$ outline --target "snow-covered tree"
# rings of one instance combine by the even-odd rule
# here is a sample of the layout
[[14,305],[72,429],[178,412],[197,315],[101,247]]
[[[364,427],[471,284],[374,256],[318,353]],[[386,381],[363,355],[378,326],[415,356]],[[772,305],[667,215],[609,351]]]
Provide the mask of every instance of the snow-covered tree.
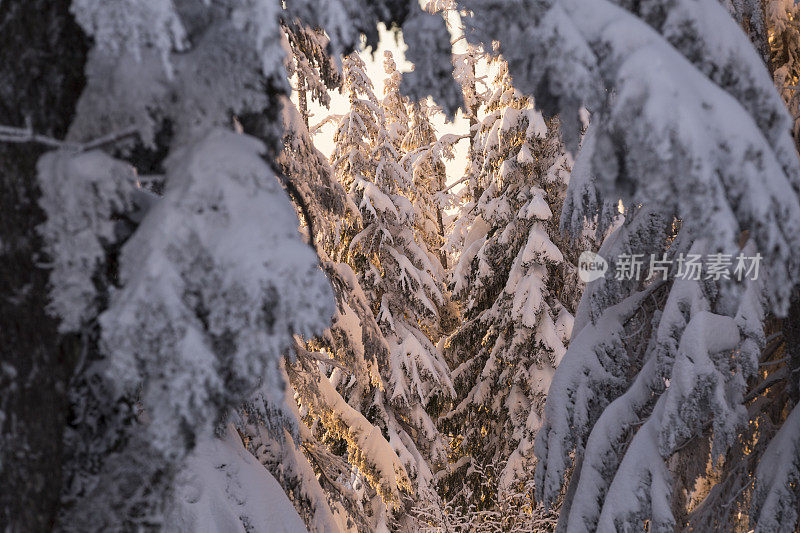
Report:
[[[587,157],[598,188],[612,198],[622,196],[626,206],[649,202],[675,213],[695,238],[706,237],[711,250],[736,250],[741,231],[747,228],[758,249],[773,260],[766,286],[770,305],[785,313],[796,273],[795,233],[787,229],[797,215],[798,169],[796,151],[786,131],[789,119],[759,56],[723,6],[714,1],[664,3],[658,0],[628,6],[597,0],[581,6],[567,0],[537,4],[510,2],[460,2],[474,14],[467,18],[468,38],[485,42],[497,40],[517,89],[532,95],[547,114],[557,112],[569,150],[578,148],[584,108],[590,110],[595,140]],[[772,154],[756,160],[749,158],[752,153]],[[765,186],[759,178],[770,175]],[[562,46],[549,45],[555,38]]]
[[[486,66],[486,56],[481,46],[467,43],[465,51],[453,55],[454,68],[453,75],[461,87],[465,104],[464,113],[469,121],[469,130],[466,134],[469,144],[466,164],[463,177],[449,187],[447,198],[448,204],[457,213],[451,219],[446,232],[445,251],[451,261],[457,258],[464,247],[465,240],[476,215],[474,209],[475,203],[482,193],[480,176],[483,154],[478,143],[480,122],[479,112],[491,93],[486,81],[486,75],[478,75],[478,68]],[[461,188],[458,182],[465,183]]]
[[[619,254],[736,253],[743,249],[760,252],[770,267],[762,279],[769,308],[784,314],[798,273],[796,233],[789,229],[798,222],[798,165],[786,115],[761,59],[723,6],[716,2],[572,2],[566,0],[541,3],[497,2],[461,2],[472,12],[470,38],[485,42],[497,40],[517,89],[532,94],[547,113],[557,112],[568,148],[576,150],[580,138],[582,109],[588,109],[591,122],[575,164],[575,172],[592,178],[571,183],[562,217],[567,229],[579,234],[581,220],[594,220],[620,199],[635,212],[637,204],[647,209],[631,216],[607,249],[609,261]],[[573,471],[561,522],[574,530],[634,528],[647,519],[655,530],[675,528],[670,466],[683,445],[712,424],[714,455],[730,447],[743,421],[745,380],[756,371],[762,338],[757,288],[723,281],[684,297],[673,284],[665,301],[676,300],[677,312],[650,312],[672,341],[657,342],[655,333],[635,344],[628,339],[641,331],[661,331],[650,319],[637,318],[637,310],[657,287],[600,281],[588,288],[576,317],[573,339],[550,388],[543,427],[537,438],[537,491],[548,502],[558,497],[569,469]],[[643,387],[648,401],[640,405],[631,386],[641,377],[646,383],[651,359],[659,377]],[[669,232],[674,219],[679,219],[680,236]],[[627,415],[614,415],[615,404]]]
[[[312,251],[296,232],[297,220],[272,169],[283,138],[279,108],[287,89],[281,22],[318,28],[332,38],[332,48],[353,48],[363,32],[374,43],[377,23],[402,24],[409,18],[425,21],[419,34],[441,50],[448,50],[445,27],[412,2],[378,3],[342,0],[317,11],[316,2],[228,1],[210,4],[179,0],[143,3],[79,0],[48,5],[3,2],[3,35],[11,35],[4,60],[3,142],[40,144],[60,149],[33,167],[42,150],[25,148],[22,166],[9,169],[9,189],[22,193],[22,209],[44,213],[14,224],[2,241],[30,259],[32,282],[13,282],[32,324],[41,325],[45,341],[34,343],[31,360],[3,357],[3,482],[2,522],[13,529],[42,528],[59,518],[61,529],[157,527],[183,459],[258,388],[280,390],[279,357],[292,342],[292,333],[319,333],[333,311],[330,291]],[[426,57],[409,91],[440,94],[430,74],[450,62],[442,53]],[[31,419],[33,390],[46,388],[49,413],[41,422]],[[44,314],[48,265],[53,265],[51,313],[61,320],[61,337]],[[166,195],[159,199],[138,190],[134,166],[147,175]],[[41,499],[32,496],[43,483],[42,467],[52,479],[48,493]],[[5,492],[30,495],[28,510],[8,499]],[[244,130],[257,135],[263,142],[233,132],[237,117]],[[87,78],[79,103],[74,100],[84,83],[72,74],[83,72]],[[7,329],[28,332],[15,318]],[[32,463],[9,459],[31,453]],[[29,45],[37,52],[12,54]],[[36,36],[23,46],[22,35]],[[50,115],[41,108],[55,106]]]
[[[311,531],[327,531],[337,523],[342,531],[352,527],[365,532],[375,530],[382,521],[391,520],[381,499],[385,499],[392,508],[410,491],[406,470],[380,430],[387,426],[387,414],[380,404],[380,365],[386,367],[388,359],[386,343],[350,266],[329,259],[360,221],[360,211],[336,180],[326,158],[314,147],[308,130],[294,107],[287,104],[285,148],[280,158],[288,182],[296,191],[299,210],[306,220],[308,231],[323,261],[323,269],[333,286],[337,307],[330,328],[321,335],[295,347],[296,360],[286,367],[287,377],[299,409],[295,417],[277,425],[255,418],[244,426],[250,448],[286,489]],[[341,381],[340,373],[351,376],[349,380]]]
[[800,8],[795,1],[779,0],[772,0],[763,3],[763,17],[765,21],[769,52],[769,59],[768,63],[775,82],[794,119],[792,132],[796,142],[800,135],[800,94],[798,87],[800,83],[800,24]]
[[[384,526],[414,530],[414,521],[403,509],[412,501],[421,501],[417,484],[418,465],[426,461],[403,426],[405,406],[387,401],[386,392],[392,373],[389,358],[389,347],[352,267],[328,257],[348,258],[346,248],[361,223],[361,212],[335,180],[331,168],[313,145],[307,128],[292,105],[284,110],[286,128],[285,149],[278,159],[287,178],[286,183],[323,261],[323,267],[334,288],[338,306],[330,330],[295,347],[296,360],[285,367],[293,396],[297,399],[299,426],[288,417],[252,416],[253,406],[244,407],[242,429],[249,447],[283,486],[311,531],[327,531],[335,521],[341,528],[354,527],[361,531],[373,531]],[[397,91],[398,73],[382,107],[358,101],[359,95],[371,93],[355,86],[370,87],[359,57],[344,59],[345,73],[358,68],[358,80],[345,76],[345,89],[356,103],[341,123],[367,125],[363,131],[376,131],[373,119],[359,115],[358,110],[377,111],[382,122],[386,105],[394,98],[401,123],[406,101]],[[360,147],[371,149],[369,138],[360,138],[352,132],[342,131],[338,149],[349,156]],[[369,154],[361,163],[368,171],[372,165]],[[398,149],[403,137],[394,136]],[[413,484],[409,478],[409,472],[415,475]]]
[[[465,188],[482,192],[469,203],[474,206],[464,247],[453,271],[453,287],[461,305],[462,321],[456,332],[447,339],[446,355],[455,367],[454,379],[458,395],[453,408],[444,418],[444,426],[452,437],[451,451],[457,467],[442,489],[449,498],[466,506],[473,504],[480,510],[493,511],[508,491],[514,492],[530,480],[533,438],[541,423],[542,410],[552,374],[564,353],[571,326],[577,279],[570,263],[574,259],[570,250],[559,250],[558,228],[553,214],[560,206],[568,180],[568,160],[560,144],[555,122],[548,125],[531,101],[513,88],[503,61],[496,61],[498,72],[476,133],[475,147],[480,153],[476,182],[469,173]],[[493,483],[487,484],[482,474],[484,468],[504,464]]]
[[[427,528],[463,531],[549,529],[553,519],[531,497],[560,505],[562,530],[720,530],[791,531],[797,528],[800,442],[800,328],[800,167],[797,160],[797,5],[786,0],[433,0],[423,9],[418,0],[243,0],[197,1],[3,0],[0,4],[0,242],[2,342],[0,362],[0,523],[10,531],[179,530],[416,531]],[[413,71],[401,76],[387,57],[387,94],[378,99],[354,49],[378,45],[378,24],[402,32]],[[331,164],[315,149],[308,127],[308,97],[324,105],[341,80],[351,108],[338,125]],[[611,274],[589,284],[576,310],[572,252],[588,229],[601,239]],[[762,255],[759,278],[680,277],[687,254],[718,258]],[[442,160],[462,137],[472,145],[461,188],[448,189],[456,224],[444,217]],[[429,95],[450,118],[461,105],[471,125],[466,134],[437,136],[430,126]],[[445,347],[452,316],[441,268],[456,261],[452,279],[463,320]],[[661,280],[655,264],[643,264],[641,280],[623,275],[636,253],[674,262]],[[480,64],[489,55],[508,62],[490,93],[484,95]],[[453,44],[441,10],[464,20],[467,45]],[[576,157],[566,191],[565,171],[570,160],[560,142]],[[288,100],[292,83],[298,91],[298,111]]]
[[[740,522],[739,528],[743,531],[751,529],[745,518],[749,515],[754,524],[763,531],[790,530],[797,521],[796,506],[800,496],[792,487],[792,476],[797,476],[796,446],[799,434],[792,421],[800,397],[795,376],[800,365],[797,355],[798,331],[796,326],[800,306],[796,288],[787,316],[783,320],[767,314],[764,327],[767,340],[759,360],[759,371],[748,380],[745,399],[747,422],[738,438],[724,456],[708,464],[700,490],[694,490],[688,524],[694,528],[723,528],[734,522]],[[792,132],[796,144],[798,137],[798,106],[796,60],[798,32],[797,23],[797,6],[792,2],[768,2],[754,6],[752,18],[766,21],[758,38],[750,31],[751,39],[759,49],[766,48],[764,55],[775,82],[794,120]],[[743,28],[748,29],[747,20],[742,20]],[[758,486],[754,492],[754,480]]]
[[[280,125],[265,129],[267,144],[215,127],[230,126],[233,111],[244,118],[274,106],[285,83],[278,6],[232,5],[238,17],[208,6],[176,12],[171,4],[142,6],[139,10],[81,1],[73,6],[78,19],[97,41],[87,65],[87,81],[69,137],[77,141],[101,135],[101,128],[134,127],[144,145],[170,152],[161,166],[165,171],[165,196],[154,203],[113,261],[113,286],[101,294],[105,308],[96,320],[98,356],[91,356],[73,391],[74,428],[66,433],[70,445],[61,522],[64,529],[110,528],[158,525],[184,457],[260,387],[280,391],[282,384],[277,361],[291,343],[291,333],[321,331],[332,311],[328,285],[318,270],[316,257],[296,233],[296,218],[276,178],[262,156],[274,153]],[[58,260],[63,252],[55,246],[66,236],[49,232],[50,252]],[[57,170],[40,166],[40,180],[44,191]],[[165,146],[157,146],[166,123],[172,136]],[[83,402],[81,391],[94,390],[93,403]],[[70,267],[91,272],[93,265],[74,263]],[[83,194],[80,180],[73,182],[73,194]],[[164,20],[165,35],[158,23],[142,30],[153,21]],[[61,207],[51,204],[45,210],[53,214]],[[289,289],[291,282],[312,291]],[[116,240],[98,234],[112,245]]]
[[348,55],[357,48],[363,35],[367,47],[375,49],[378,43],[377,23],[384,23],[387,28],[396,28],[401,30],[408,47],[405,53],[406,59],[414,65],[414,70],[403,77],[400,91],[414,102],[432,95],[447,115],[452,117],[463,102],[458,86],[451,77],[452,50],[450,44],[450,34],[442,17],[423,10],[418,0],[332,0],[321,5],[315,0],[298,0],[286,4],[287,15],[298,18],[310,27],[323,29],[330,39],[332,57],[336,58]]
[[359,215],[357,207],[347,195],[341,184],[337,182],[327,158],[314,146],[312,137],[302,119],[302,115],[290,102],[285,101],[283,110],[285,130],[283,149],[278,159],[283,175],[286,176],[285,185],[297,206],[310,241],[325,260],[328,255],[335,255],[344,235],[356,224]]
[[445,188],[446,172],[441,156],[433,147],[438,139],[436,132],[431,122],[432,111],[425,100],[412,104],[411,125],[403,140],[402,148],[405,153],[403,162],[410,172],[413,180],[412,201],[415,211],[415,221],[418,233],[424,241],[428,249],[436,253],[442,269],[447,268],[447,259],[443,250],[444,242],[444,214],[442,194]]
[[[128,443],[107,456],[96,456],[95,475],[86,479],[79,470],[68,486],[68,501],[76,500],[75,509],[63,517],[66,528],[118,527],[131,522],[156,523],[160,497],[156,480],[166,484],[197,440],[212,433],[216,425],[260,387],[275,392],[283,388],[277,362],[291,341],[290,331],[308,335],[321,330],[332,312],[328,285],[318,268],[315,255],[296,235],[296,219],[277,180],[259,156],[264,147],[258,141],[232,132],[216,131],[201,142],[174,154],[167,162],[167,188],[164,196],[152,207],[134,235],[124,244],[119,257],[119,289],[110,289],[108,308],[100,317],[100,350],[108,356],[89,367],[106,385],[108,408],[126,399],[136,399],[137,410],[119,438]],[[78,420],[87,422],[91,412],[77,405]],[[42,183],[50,182],[50,165],[39,170]],[[272,251],[279,248],[288,252],[277,257]],[[78,460],[92,459],[89,451]],[[127,507],[109,507],[106,501]],[[283,401],[280,392],[273,403]],[[60,236],[50,242],[62,244]],[[80,450],[77,439],[72,449]],[[77,262],[73,268],[86,268]]]
[[348,191],[356,178],[362,176],[369,176],[374,167],[371,155],[372,146],[377,140],[380,128],[380,123],[383,119],[381,106],[373,91],[373,84],[366,74],[364,63],[356,53],[343,58],[343,89],[348,99],[349,109],[339,122],[334,137],[334,150],[331,157],[331,163],[338,179]]
[[[361,222],[361,213],[339,184],[331,181],[332,171],[311,144],[308,129],[288,107],[286,147],[280,158],[290,190],[294,187],[302,214],[324,263],[323,267],[334,287],[338,307],[330,329],[323,335],[296,348],[296,362],[287,366],[287,373],[300,409],[301,424],[296,436],[290,423],[285,437],[268,430],[269,424],[247,423],[248,445],[289,492],[311,531],[325,531],[328,512],[363,531],[372,531],[387,523],[394,528],[415,529],[414,522],[401,508],[435,494],[417,481],[418,464],[426,461],[402,425],[406,415],[403,404],[387,401],[386,392],[392,373],[389,358],[389,346],[351,267],[326,257],[347,258],[346,246]],[[406,100],[399,92],[400,75],[391,57],[387,57],[386,66],[388,75],[386,95],[377,108],[359,57],[344,58],[345,73],[354,68],[353,76],[345,76],[345,90],[354,104],[342,123],[365,126],[364,130],[339,131],[337,149],[358,164],[358,149],[371,149],[369,135],[357,135],[357,131],[378,131],[372,124],[377,118],[399,153],[407,127]],[[321,482],[316,484],[294,466],[304,463],[287,443],[297,440]],[[369,170],[372,163],[364,157],[360,166]],[[412,484],[406,469],[416,477]],[[369,111],[378,112],[375,118],[368,117]],[[427,497],[418,489],[429,490]]]
[[388,438],[406,465],[414,492],[421,497],[435,497],[432,487],[433,472],[445,464],[443,444],[429,413],[437,410],[452,390],[447,366],[435,345],[441,334],[440,311],[446,304],[445,288],[438,280],[435,259],[413,230],[415,213],[410,200],[411,175],[400,163],[401,155],[396,148],[386,124],[386,114],[375,96],[363,70],[363,61],[352,55],[345,59],[344,86],[349,92],[351,108],[339,123],[333,157],[333,165],[341,182],[347,185],[361,215],[361,226],[346,244],[347,263],[352,266],[387,343],[389,359],[383,378],[385,386],[383,401],[394,414],[388,418]]
[[330,104],[329,91],[338,86],[341,80],[333,60],[328,54],[326,50],[328,44],[327,39],[321,29],[312,29],[304,26],[295,21],[284,27],[290,46],[291,52],[288,63],[288,72],[290,77],[295,76],[299,112],[308,129],[309,122],[308,97],[326,107]]
[[401,94],[400,89],[402,75],[398,70],[392,53],[387,49],[384,53],[384,71],[386,76],[384,86],[384,96],[381,102],[386,122],[386,128],[395,148],[399,153],[403,148],[403,141],[408,133],[410,119],[408,111],[408,99]]

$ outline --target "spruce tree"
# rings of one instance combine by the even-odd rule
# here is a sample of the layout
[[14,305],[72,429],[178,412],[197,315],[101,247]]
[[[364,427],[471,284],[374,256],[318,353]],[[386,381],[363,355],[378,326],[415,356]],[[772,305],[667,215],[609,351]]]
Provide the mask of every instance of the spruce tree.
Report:
[[412,200],[415,210],[415,220],[417,231],[429,250],[435,253],[442,269],[447,268],[447,259],[443,250],[445,232],[442,194],[445,188],[446,174],[445,166],[440,153],[432,149],[438,138],[430,119],[433,110],[429,108],[427,101],[423,100],[412,104],[411,125],[403,140],[402,148],[405,153],[404,164],[413,177]]
[[[444,19],[411,0],[251,1],[49,2],[0,1],[0,120],[2,316],[4,344],[0,373],[0,521],[9,530],[298,530],[417,530],[480,531],[549,529],[554,519],[531,502],[531,495],[559,509],[561,530],[718,530],[793,531],[798,525],[800,434],[798,368],[800,169],[797,159],[797,8],[787,1],[433,0],[429,10],[459,9],[466,26],[467,54],[454,56]],[[401,77],[388,60],[387,94],[377,99],[356,56],[342,60],[350,111],[339,124],[331,166],[314,147],[308,128],[308,97],[324,103],[339,78],[332,66],[362,43],[376,47],[379,23],[402,29],[414,70]],[[441,159],[461,136],[435,136],[424,104],[429,94],[450,118],[461,104],[471,123],[469,165],[455,199],[456,224],[443,217]],[[680,277],[686,255],[736,259],[758,255],[762,269],[756,278]],[[590,231],[602,244],[610,274],[589,284],[575,309],[574,253]],[[484,51],[507,60],[485,102],[475,64]],[[463,321],[446,345],[449,298],[440,267],[453,265],[452,283]],[[623,275],[634,256],[672,261],[663,280],[654,264],[643,264],[640,277]],[[286,66],[301,95],[298,111],[289,104]]]
[[328,41],[321,29],[312,29],[295,20],[286,22],[283,27],[289,43],[291,52],[287,64],[289,77],[295,76],[296,85],[295,89],[298,95],[298,109],[307,129],[309,125],[309,118],[308,98],[328,108],[330,102],[330,96],[329,91],[337,87],[341,83],[340,76],[334,61],[327,52]]
[[402,150],[403,141],[408,133],[410,119],[408,111],[408,98],[401,94],[400,87],[402,75],[397,69],[392,53],[387,50],[384,54],[384,70],[385,74],[384,97],[381,101],[386,121],[386,128],[394,146],[399,154]]
[[[763,344],[762,320],[765,308],[784,316],[797,280],[796,235],[788,228],[798,220],[798,165],[787,116],[760,57],[723,6],[715,2],[578,3],[565,1],[523,5],[524,18],[517,3],[460,2],[474,12],[471,39],[488,42],[496,38],[518,88],[535,96],[546,112],[558,113],[567,147],[578,150],[582,118],[589,118],[590,124],[580,146],[573,173],[584,177],[571,182],[561,220],[577,236],[584,220],[608,223],[606,207],[621,200],[628,209],[627,220],[601,253],[616,271],[617,256],[635,253],[671,258],[684,254],[762,255],[770,274],[760,279],[766,299],[762,307],[760,287],[711,279],[698,285],[618,282],[606,278],[588,286],[577,312],[572,341],[554,377],[536,445],[538,494],[549,503],[560,496],[566,472],[572,471],[561,516],[562,525],[569,530],[636,528],[647,522],[652,530],[669,530],[683,525],[673,506],[700,469],[686,463],[692,443],[711,428],[710,453],[715,456],[730,448],[745,422],[747,381],[756,374]],[[700,186],[703,194],[684,194],[690,184]],[[523,27],[512,22],[519,17],[529,22]]]
[[[577,281],[571,262],[575,260],[573,251],[559,248],[559,233],[553,214],[560,207],[568,179],[568,160],[560,143],[555,122],[547,123],[530,100],[514,89],[504,63],[496,60],[498,72],[476,136],[475,150],[480,153],[477,176],[468,173],[467,191],[483,191],[471,201],[470,225],[463,249],[453,271],[453,284],[462,309],[462,321],[456,332],[448,338],[446,354],[455,367],[454,380],[458,395],[452,410],[443,418],[443,425],[452,438],[452,455],[457,467],[442,488],[447,497],[467,509],[471,504],[482,510],[498,510],[510,494],[521,490],[532,522],[540,512],[529,498],[533,438],[540,425],[543,407],[552,374],[564,354],[571,327]],[[489,468],[497,480],[487,484],[484,475]]]
[[[25,222],[12,218],[3,241],[14,248],[13,265],[30,265],[9,285],[9,302],[21,302],[27,322],[45,330],[29,343],[29,330],[18,325],[15,303],[3,314],[33,359],[4,358],[2,436],[4,455],[0,468],[5,483],[0,521],[13,529],[45,530],[57,522],[61,530],[160,528],[182,503],[183,474],[212,460],[203,450],[227,451],[208,440],[261,385],[272,390],[270,400],[284,404],[274,393],[283,381],[277,366],[294,333],[319,333],[333,310],[330,289],[318,270],[315,253],[296,234],[296,219],[273,171],[282,136],[279,105],[287,90],[280,22],[300,19],[332,36],[332,49],[353,49],[363,33],[374,44],[378,23],[424,22],[417,33],[441,52],[427,58],[408,90],[436,94],[435,73],[449,66],[445,25],[412,3],[337,1],[321,20],[309,2],[276,3],[228,1],[212,5],[183,2],[113,3],[79,0],[50,7],[30,6],[45,17],[38,19],[17,4],[2,3],[0,19],[14,51],[26,39],[38,52],[5,62],[16,71],[5,75],[4,98],[18,111],[3,113],[2,144],[26,145],[9,172],[9,206],[21,194]],[[29,416],[39,404],[34,389],[44,394],[49,416],[41,417],[47,429]],[[225,515],[231,527],[244,527],[251,509]],[[144,175],[163,198],[142,191],[133,167]],[[27,509],[7,499],[6,494],[29,494]],[[32,494],[45,478],[52,480],[41,500]],[[32,91],[28,74],[48,83]],[[34,164],[41,152],[39,145],[57,149]],[[228,500],[212,505],[216,510],[239,504]],[[35,464],[8,458],[29,454]],[[267,212],[273,215],[270,223],[257,224]],[[159,225],[172,229],[166,235],[152,229]],[[266,471],[258,469],[261,481],[271,479]],[[287,294],[290,285],[304,289]]]
[[[765,345],[759,357],[759,373],[748,379],[745,401],[747,408],[747,423],[725,456],[709,462],[699,484],[703,487],[693,493],[688,516],[689,527],[697,529],[723,528],[732,523],[740,523],[742,530],[749,529],[748,516],[751,522],[763,531],[791,529],[798,517],[794,507],[800,498],[791,488],[791,478],[798,475],[797,446],[799,432],[792,419],[797,417],[797,407],[800,396],[795,376],[800,365],[796,349],[798,336],[797,323],[800,310],[798,292],[795,288],[787,316],[780,319],[768,313],[764,321]],[[748,32],[754,45],[761,51],[792,117],[794,125],[792,132],[797,146],[798,132],[798,110],[796,57],[798,37],[797,5],[776,1],[751,6],[749,18],[738,17],[739,6],[734,5],[733,13]],[[754,32],[751,20],[759,21],[758,32]],[[754,477],[759,488],[752,490]]]
[[436,498],[432,485],[433,473],[445,464],[443,443],[429,412],[435,412],[452,391],[448,368],[435,345],[440,333],[440,310],[447,303],[444,287],[437,279],[437,269],[425,244],[413,231],[415,213],[410,198],[411,176],[400,163],[401,157],[387,128],[385,109],[379,105],[363,69],[363,62],[354,54],[344,60],[344,83],[352,106],[337,128],[333,163],[338,179],[348,187],[355,204],[359,206],[361,221],[359,230],[346,245],[347,262],[352,266],[387,343],[389,359],[384,375],[385,389],[380,392],[388,417],[386,430],[390,441],[405,464],[417,499]]

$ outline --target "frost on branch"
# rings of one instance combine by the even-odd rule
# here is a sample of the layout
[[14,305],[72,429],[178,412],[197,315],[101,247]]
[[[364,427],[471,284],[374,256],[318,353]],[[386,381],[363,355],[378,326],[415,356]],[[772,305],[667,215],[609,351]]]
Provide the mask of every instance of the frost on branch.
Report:
[[42,194],[38,201],[48,218],[39,228],[52,263],[50,278],[50,311],[61,319],[60,332],[77,331],[98,313],[100,296],[96,282],[99,273],[106,265],[107,247],[117,242],[118,223],[113,218],[130,210],[136,179],[133,167],[97,151],[78,153],[63,151],[53,151],[42,156],[37,164],[38,179]]
[[204,139],[173,154],[167,162],[168,186],[164,196],[123,249],[120,260],[121,289],[112,295],[109,309],[101,316],[102,344],[110,356],[109,372],[121,391],[132,392],[138,388],[148,432],[156,449],[167,458],[180,459],[200,435],[208,435],[216,422],[247,398],[261,385],[276,391],[283,387],[276,363],[291,341],[292,332],[311,336],[324,328],[333,312],[331,289],[318,267],[316,255],[297,235],[297,218],[268,166],[258,157],[264,146],[254,139],[215,129]]

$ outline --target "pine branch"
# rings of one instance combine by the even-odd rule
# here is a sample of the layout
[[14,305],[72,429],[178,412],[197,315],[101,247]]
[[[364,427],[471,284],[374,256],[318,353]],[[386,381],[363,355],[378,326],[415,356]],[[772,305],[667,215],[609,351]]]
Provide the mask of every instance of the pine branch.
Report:
[[307,226],[309,235],[309,244],[317,254],[317,244],[315,228],[315,221],[308,207],[308,203],[302,194],[291,179],[281,173],[277,173],[276,176],[287,192],[287,193],[297,206],[302,214]]

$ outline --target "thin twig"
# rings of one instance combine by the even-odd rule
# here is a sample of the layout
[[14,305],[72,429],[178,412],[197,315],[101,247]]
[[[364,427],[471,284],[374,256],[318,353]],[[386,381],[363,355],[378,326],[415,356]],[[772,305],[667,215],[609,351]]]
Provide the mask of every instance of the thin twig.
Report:
[[753,478],[742,486],[736,493],[727,503],[723,503],[722,506],[727,509],[731,506],[742,493],[746,489],[752,485],[755,481],[755,478]]
[[118,132],[114,132],[110,134],[82,143],[77,143],[60,140],[55,138],[37,133],[33,131],[30,121],[26,121],[27,123],[26,128],[20,128],[0,125],[0,142],[9,143],[34,143],[58,149],[73,151],[78,153],[98,148],[138,134],[138,129],[135,127],[130,127]]
[[23,128],[16,128],[5,126],[0,126],[0,142],[13,143],[36,143],[55,148],[63,148],[67,143],[63,142],[51,137],[35,133],[31,130]]
[[82,144],[80,151],[86,151],[99,148],[109,144],[112,144],[126,138],[138,135],[138,127],[132,126],[123,130],[103,136],[88,142]]
[[744,399],[742,403],[747,403],[753,400],[768,389],[785,378],[788,374],[787,367],[782,367],[782,368],[774,372],[756,386]]
[[761,363],[759,363],[759,367],[769,366],[782,363],[787,361],[791,358],[787,356],[787,357],[782,358],[777,360],[770,361],[766,361]]
[[321,128],[327,124],[328,122],[341,120],[344,115],[342,114],[333,114],[326,117],[317,124],[309,128],[309,132],[313,135]]
[[466,181],[470,178],[470,176],[466,176],[458,180],[439,192],[440,193],[445,193],[454,187]]

